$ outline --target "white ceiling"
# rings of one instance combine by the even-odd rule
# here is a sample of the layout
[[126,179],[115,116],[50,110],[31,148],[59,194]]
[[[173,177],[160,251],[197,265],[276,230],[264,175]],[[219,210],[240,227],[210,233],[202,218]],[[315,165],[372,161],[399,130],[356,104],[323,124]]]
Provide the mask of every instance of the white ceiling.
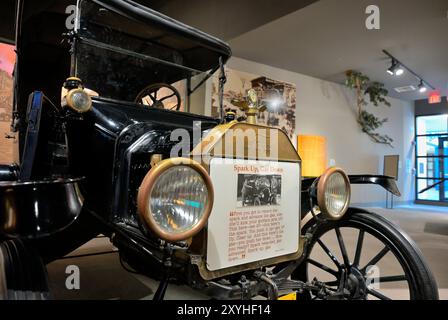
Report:
[[[443,96],[448,94],[448,0],[321,0],[232,39],[230,43],[235,56],[293,71],[323,79],[342,83],[345,79],[344,72],[349,69],[355,69],[368,75],[371,79],[385,83],[391,96],[406,100],[415,100],[425,98],[418,92],[397,94],[392,88],[408,85],[418,85],[418,81],[407,73],[400,77],[389,76],[385,71],[390,65],[390,60],[382,53],[382,49],[386,49],[431,84],[441,90]],[[365,29],[365,8],[371,4],[379,5],[381,16],[381,29],[373,31]]]

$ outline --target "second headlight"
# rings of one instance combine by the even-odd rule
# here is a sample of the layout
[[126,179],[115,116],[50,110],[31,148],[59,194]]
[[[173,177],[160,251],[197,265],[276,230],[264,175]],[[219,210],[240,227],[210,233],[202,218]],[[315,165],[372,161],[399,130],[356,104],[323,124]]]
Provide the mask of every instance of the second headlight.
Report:
[[337,220],[343,217],[347,210],[350,202],[351,189],[349,179],[344,171],[339,168],[332,167],[326,170],[319,179],[317,187],[317,199],[318,205],[321,211],[328,219]]
[[206,170],[198,163],[191,159],[185,158],[165,159],[152,169],[151,169],[144,179],[140,187],[138,194],[138,212],[144,224],[163,240],[172,242],[181,241],[190,238],[202,229],[207,221],[211,211],[213,203],[213,189],[210,178]]

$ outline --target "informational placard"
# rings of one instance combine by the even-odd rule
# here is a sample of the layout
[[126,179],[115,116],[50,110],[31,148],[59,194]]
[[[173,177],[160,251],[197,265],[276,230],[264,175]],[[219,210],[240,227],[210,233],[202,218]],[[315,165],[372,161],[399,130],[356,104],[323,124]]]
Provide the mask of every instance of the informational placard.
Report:
[[399,166],[399,155],[385,155],[384,158],[384,163],[383,174],[387,176],[393,177],[396,180],[398,180]]
[[300,165],[296,163],[240,160],[236,159],[215,159],[210,160],[210,173],[215,193],[215,199],[213,209],[208,222],[207,255],[207,268],[212,271],[243,264],[293,253],[298,250],[300,211]]

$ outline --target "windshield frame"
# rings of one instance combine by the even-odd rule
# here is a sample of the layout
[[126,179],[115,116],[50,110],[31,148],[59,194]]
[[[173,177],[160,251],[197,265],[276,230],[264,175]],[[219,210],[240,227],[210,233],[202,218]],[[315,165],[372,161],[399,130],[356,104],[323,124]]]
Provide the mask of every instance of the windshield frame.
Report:
[[[185,93],[185,111],[190,111],[190,96],[208,80],[220,67],[220,60],[227,61],[231,54],[230,47],[223,42],[197,30],[182,24],[168,17],[162,15],[150,9],[134,3],[131,1],[120,1],[137,6],[142,10],[151,15],[151,18],[166,19],[161,21],[170,25],[176,23],[178,27],[184,28],[193,33],[199,38],[203,40],[204,37],[215,42],[222,47],[222,53],[212,67],[207,70],[200,70],[184,65],[158,58],[151,55],[145,54],[127,49],[114,44],[110,44],[87,37],[81,29],[83,15],[82,4],[86,2],[92,3],[126,19],[133,19],[139,23],[143,22],[140,20],[136,20],[132,17],[116,8],[111,7],[112,4],[117,2],[113,0],[103,1],[93,0],[78,0],[75,22],[75,27],[72,40],[73,44],[71,65],[72,75],[76,76],[79,70],[78,61],[79,49],[81,45],[87,45],[100,50],[104,50],[113,52],[138,59],[152,62],[161,65],[174,68],[185,71],[187,75],[181,75],[180,80],[185,81],[186,92]],[[191,79],[198,74],[202,77],[196,81],[193,87]],[[214,49],[206,46],[206,50],[212,50]],[[105,97],[115,99],[114,97],[107,96]],[[178,33],[174,33],[175,38]],[[119,75],[122,70],[118,70]],[[215,54],[217,52],[209,51]],[[119,98],[115,100],[124,100]],[[125,101],[130,102],[127,98]]]

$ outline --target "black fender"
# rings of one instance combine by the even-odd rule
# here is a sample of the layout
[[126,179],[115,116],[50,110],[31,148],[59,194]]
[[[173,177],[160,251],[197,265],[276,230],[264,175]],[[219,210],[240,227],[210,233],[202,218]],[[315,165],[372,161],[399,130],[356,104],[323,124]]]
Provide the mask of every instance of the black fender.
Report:
[[373,213],[369,211],[368,210],[356,207],[349,207],[347,210],[347,211],[344,216],[353,215],[351,214],[358,213],[364,213],[369,214]]
[[389,176],[381,175],[348,175],[349,180],[351,184],[374,184],[378,185],[382,187],[396,196],[398,197],[402,196],[396,184],[395,178]]
[[[309,211],[307,212],[303,212],[302,210],[301,218],[300,227],[301,225],[302,234],[306,232],[306,230],[313,224],[309,224],[310,221],[315,220],[315,217]],[[349,207],[346,212],[344,216],[344,218],[348,217],[356,213],[360,213],[371,214],[373,213],[369,211],[368,210],[356,207]]]

